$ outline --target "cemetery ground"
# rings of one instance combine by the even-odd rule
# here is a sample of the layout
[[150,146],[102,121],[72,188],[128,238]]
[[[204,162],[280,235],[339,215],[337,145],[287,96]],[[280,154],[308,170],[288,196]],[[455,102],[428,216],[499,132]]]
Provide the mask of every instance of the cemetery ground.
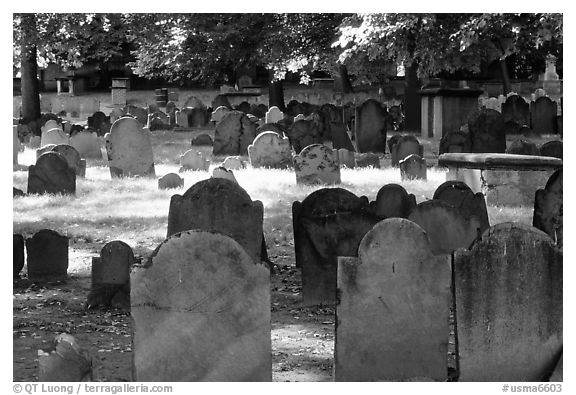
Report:
[[[168,209],[171,195],[183,193],[196,182],[210,177],[212,169],[221,163],[225,157],[213,157],[210,172],[192,171],[179,174],[186,180],[183,189],[158,190],[157,178],[170,172],[178,172],[180,155],[190,148],[190,139],[200,133],[213,133],[213,127],[189,132],[153,131],[152,140],[157,177],[112,179],[105,161],[87,159],[86,178],[77,178],[76,196],[37,195],[14,199],[13,231],[29,237],[42,228],[52,229],[70,237],[68,278],[67,282],[38,285],[31,283],[24,278],[13,283],[13,380],[18,381],[36,381],[38,376],[38,350],[50,350],[56,334],[71,333],[92,356],[94,381],[132,381],[132,321],[129,312],[111,309],[85,309],[86,297],[90,289],[91,258],[98,256],[103,245],[112,240],[121,240],[131,246],[138,260],[144,259],[166,238]],[[264,206],[264,231],[270,259],[275,265],[271,280],[272,310],[272,368],[274,381],[332,381],[334,342],[334,306],[301,307],[301,290],[300,271],[296,268],[292,224],[292,202],[303,199],[315,190],[326,186],[297,186],[294,171],[249,168],[233,171],[237,181],[249,194],[252,200],[261,200]],[[428,169],[428,181],[400,181],[400,169],[390,167],[390,153],[381,158],[382,169],[343,169],[340,187],[373,201],[382,185],[390,183],[402,184],[407,191],[415,195],[418,203],[432,198],[433,191],[445,180],[445,171],[433,167]],[[531,225],[533,207],[508,208],[487,206],[491,224],[516,220]],[[19,163],[24,165],[13,173],[13,186],[26,191],[27,175],[26,166],[35,163],[35,150],[27,148],[19,156]],[[438,143],[417,136],[425,148],[425,157],[430,165],[436,162]],[[554,137],[543,136],[538,145]],[[211,147],[199,147],[207,153],[211,155]]]

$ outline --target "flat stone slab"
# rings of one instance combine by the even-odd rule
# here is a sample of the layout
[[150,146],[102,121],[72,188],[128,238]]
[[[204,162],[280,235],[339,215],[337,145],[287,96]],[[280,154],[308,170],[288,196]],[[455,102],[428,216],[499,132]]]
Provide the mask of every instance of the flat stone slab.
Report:
[[562,159],[540,156],[491,153],[446,153],[439,156],[438,161],[438,166],[443,166],[486,170],[495,169],[530,170],[554,170],[562,167]]

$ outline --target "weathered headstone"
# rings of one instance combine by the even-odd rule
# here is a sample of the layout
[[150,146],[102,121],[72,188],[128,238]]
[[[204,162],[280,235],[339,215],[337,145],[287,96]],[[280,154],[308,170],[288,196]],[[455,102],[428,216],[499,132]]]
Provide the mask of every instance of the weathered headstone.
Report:
[[261,201],[252,201],[247,192],[236,183],[226,179],[218,178],[212,178],[198,182],[191,187],[182,195],[172,195],[168,216],[168,236],[185,230],[198,229],[209,231],[217,231],[234,239],[243,247],[254,262],[260,262],[260,258],[263,228],[263,206]]
[[210,160],[206,158],[202,152],[192,149],[187,151],[180,157],[180,161],[181,167],[178,172],[193,170],[191,171],[208,171],[210,164]]
[[293,203],[292,208],[296,265],[302,269],[302,284],[303,304],[308,305],[334,303],[336,295],[337,256],[357,256],[357,250],[361,239],[372,227],[379,220],[370,213],[367,197],[359,197],[342,188],[322,188],[310,194],[301,202],[297,201]]
[[70,145],[60,144],[52,147],[51,151],[61,154],[65,158],[67,162],[69,167],[73,169],[77,177],[85,177],[86,165],[86,161],[81,159],[80,155],[76,149]]
[[534,142],[523,139],[515,139],[506,150],[506,153],[510,154],[525,155],[540,155],[539,149]]
[[514,121],[521,125],[530,125],[530,105],[520,96],[515,94],[507,97],[506,101],[502,105],[502,110],[501,112],[505,122],[508,121]]
[[399,161],[399,165],[401,174],[401,180],[427,180],[427,169],[426,160],[420,156],[416,154],[411,154]]
[[232,170],[229,170],[224,167],[220,166],[214,168],[212,174],[211,178],[221,178],[229,180],[237,184],[239,183],[237,181]]
[[305,147],[299,154],[294,156],[293,161],[297,184],[337,184],[341,182],[340,177],[340,171],[338,159],[338,151],[320,144],[315,144]]
[[406,190],[401,185],[395,184],[386,184],[377,191],[376,201],[370,203],[373,208],[373,210],[379,219],[383,219],[395,217],[404,218],[408,218],[408,216],[412,210],[416,205],[416,199],[414,194],[408,194]]
[[286,133],[296,154],[298,154],[306,147],[313,144],[322,144],[322,138],[319,130],[317,126],[314,122],[307,120],[301,120],[293,123]]
[[557,104],[548,97],[544,96],[545,97],[540,97],[531,103],[530,109],[531,119],[531,127],[537,134],[551,134],[556,133]]
[[439,155],[445,153],[459,153],[472,152],[470,134],[459,131],[454,132],[449,132],[441,138],[439,146]]
[[69,140],[69,144],[76,149],[82,158],[98,159],[102,159],[102,153],[98,139],[98,135],[94,132],[86,131],[81,131],[71,136]]
[[456,251],[454,258],[454,283],[458,348],[459,381],[504,381],[508,382],[541,381],[544,375],[550,372],[562,349],[563,293],[562,252],[554,246],[549,236],[537,229],[520,223],[501,223],[490,228],[473,246],[470,251]]
[[252,144],[247,147],[250,163],[253,168],[267,167],[268,168],[284,168],[291,167],[292,163],[292,154],[290,144],[288,138],[282,137],[278,134],[273,132],[264,132],[257,135]]
[[140,176],[155,177],[154,161],[151,142],[150,133],[147,129],[143,128],[136,119],[128,117],[123,117],[118,120],[112,125],[110,133],[105,138],[105,142],[111,176],[113,177],[134,176]]
[[217,124],[214,137],[213,152],[214,155],[247,155],[247,148],[253,141],[256,136],[256,127],[247,117],[244,113],[237,111],[231,111]]
[[471,152],[476,153],[504,153],[506,149],[506,138],[504,120],[501,114],[495,110],[483,109],[472,114],[468,121],[468,125],[471,142]]
[[191,145],[194,146],[211,146],[213,145],[213,141],[210,135],[204,133],[194,137],[191,141]]
[[225,115],[233,111],[228,107],[224,106],[220,106],[215,109],[211,114],[211,116],[210,121],[218,123],[221,122]]
[[187,98],[182,107],[185,108],[206,108],[206,106],[201,100],[194,96],[191,96]]
[[125,107],[125,111],[126,115],[130,115],[132,116],[138,121],[141,126],[146,125],[148,120],[148,113],[147,109],[133,105],[128,105]]
[[476,216],[480,223],[480,231],[483,232],[490,227],[487,209],[484,195],[480,192],[474,193],[470,187],[463,182],[459,181],[447,181],[438,186],[433,195],[433,200],[441,200],[458,209],[466,217]]
[[105,115],[102,111],[94,112],[92,116],[88,118],[87,126],[92,127],[96,130],[98,136],[102,136],[110,131],[111,124],[110,117]]
[[411,135],[404,135],[397,139],[396,143],[391,145],[391,165],[396,168],[399,164],[399,162],[410,155],[414,154],[423,157],[423,147],[415,136]]
[[131,312],[134,322],[134,381],[149,381],[194,382],[201,381],[271,381],[271,352],[270,277],[269,270],[262,264],[254,262],[238,242],[222,234],[204,231],[186,231],[167,238],[156,250],[144,266],[134,268],[131,275]]
[[50,229],[42,229],[26,240],[27,262],[27,274],[30,281],[58,281],[67,279],[68,259],[68,252],[69,238]]
[[221,106],[227,107],[227,108],[231,109],[232,107],[228,99],[225,95],[221,95],[219,94],[213,99],[211,103],[211,108],[216,109]]
[[555,242],[559,247],[563,247],[563,172],[560,168],[549,178],[544,189],[540,189],[536,191],[534,203],[533,222],[533,226],[547,233]]
[[229,170],[238,170],[244,168],[245,166],[244,162],[241,160],[240,156],[230,156],[226,157],[221,166]]
[[563,159],[563,141],[553,140],[555,141],[549,141],[543,144],[539,149],[539,154],[542,156],[554,157],[556,158]]
[[275,123],[279,121],[284,119],[284,113],[276,106],[271,106],[265,115],[265,123]]
[[338,258],[338,291],[339,299],[336,309],[337,320],[334,359],[334,381],[446,381],[448,368],[447,360],[449,328],[451,271],[449,255],[434,256],[426,233],[417,225],[405,219],[391,218],[379,222],[363,238],[358,249],[358,258]]
[[178,174],[173,173],[169,173],[165,175],[158,179],[158,189],[162,190],[165,189],[169,189],[182,188],[184,185],[184,179],[179,176]]
[[40,128],[42,133],[44,133],[52,129],[58,129],[63,130],[63,128],[59,122],[58,123],[57,119],[47,119],[45,123]]
[[355,167],[355,153],[344,148],[339,148],[338,151],[339,165],[342,169],[342,167],[350,168],[350,169]]
[[53,144],[57,145],[62,144],[69,144],[69,136],[65,133],[64,133],[62,129],[58,128],[52,128],[42,133],[41,138],[40,146],[42,147],[49,144]]
[[189,125],[193,127],[203,127],[207,125],[210,121],[210,115],[205,108],[194,108],[189,112],[188,119]]
[[100,257],[93,257],[91,269],[91,289],[88,295],[86,304],[87,308],[102,306],[109,307],[107,306],[126,308],[130,306],[130,269],[135,262],[134,254],[130,246],[120,240],[116,240],[107,243],[101,250]]
[[356,154],[355,156],[356,162],[356,166],[359,167],[365,167],[380,168],[380,159],[378,155],[374,153],[364,153],[362,154]]
[[54,144],[47,144],[49,145],[41,146],[43,147],[37,149],[36,152],[36,160],[43,154],[47,152],[52,152],[52,149],[57,146]]
[[24,254],[25,242],[24,237],[20,234],[13,234],[13,278],[17,280],[20,276],[20,273],[24,266],[25,258]]
[[189,123],[189,109],[185,108],[183,109],[175,112],[175,121],[178,126],[183,128],[187,128],[190,126]]
[[35,165],[30,165],[28,169],[28,181],[27,194],[75,194],[76,186],[76,175],[73,169],[70,168],[66,160],[61,154],[54,152],[46,152],[38,158]]
[[277,123],[271,124],[266,124],[266,123],[261,126],[259,126],[256,130],[257,135],[258,135],[264,132],[272,132],[276,133],[281,136],[287,135],[286,130],[283,126]]
[[74,382],[93,381],[92,363],[92,359],[87,351],[80,346],[74,337],[66,333],[61,333],[55,337],[54,341],[55,349],[49,353],[39,350],[38,355],[39,372],[38,376],[38,380],[42,382]]
[[357,113],[355,118],[356,122],[356,128],[355,133],[358,152],[374,152],[385,153],[386,139],[386,125],[387,111],[383,108],[379,102],[373,99],[368,99],[361,106],[357,108]]

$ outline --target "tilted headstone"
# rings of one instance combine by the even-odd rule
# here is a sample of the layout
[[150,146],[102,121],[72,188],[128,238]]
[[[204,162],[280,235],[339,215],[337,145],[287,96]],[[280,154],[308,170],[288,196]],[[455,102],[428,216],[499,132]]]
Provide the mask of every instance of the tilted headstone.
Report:
[[338,151],[339,165],[341,168],[344,167],[349,168],[351,169],[355,167],[355,153],[344,148],[339,148]]
[[214,155],[247,155],[247,148],[253,141],[256,136],[256,126],[248,119],[244,113],[237,111],[231,111],[217,124],[214,137],[213,152]]
[[399,162],[410,155],[414,154],[423,157],[423,147],[415,136],[411,135],[404,135],[397,139],[396,143],[391,146],[391,165],[395,167],[399,165]]
[[232,170],[229,170],[224,167],[220,166],[214,168],[212,174],[211,178],[221,178],[229,180],[237,184],[239,183],[237,181]]
[[52,147],[51,151],[61,154],[65,158],[67,162],[69,167],[73,169],[77,177],[85,177],[86,165],[86,161],[81,159],[80,155],[76,149],[70,145],[60,144]]
[[265,115],[265,123],[275,123],[279,121],[284,119],[284,113],[276,106],[271,106]]
[[57,145],[62,144],[69,144],[69,137],[62,129],[58,128],[52,128],[42,133],[41,138],[40,146],[42,147],[49,144],[53,144]]
[[549,141],[540,146],[539,151],[539,155],[544,156],[553,157],[563,159],[563,141],[553,140],[555,141]]
[[38,360],[39,370],[38,379],[42,382],[72,382],[93,381],[93,372],[92,359],[87,351],[83,349],[72,335],[65,333],[61,333],[55,337],[54,341],[55,349],[49,353],[39,350],[38,354],[39,356]]
[[552,134],[557,132],[556,127],[557,104],[548,97],[540,97],[530,104],[531,123],[531,127],[537,134]]
[[102,159],[102,153],[99,142],[97,134],[95,132],[85,131],[81,131],[71,136],[69,140],[69,144],[76,149],[82,158],[98,159]]
[[374,153],[364,153],[362,154],[356,154],[355,156],[356,162],[356,166],[359,167],[365,167],[380,168],[380,159],[378,155]]
[[318,184],[337,184],[341,182],[340,175],[340,171],[338,159],[338,151],[319,144],[314,144],[306,147],[297,155],[293,157],[294,168],[296,175],[296,180],[297,184],[305,184],[309,185]]
[[236,183],[227,179],[217,178],[211,178],[199,182],[190,187],[183,195],[173,195],[170,202],[168,217],[168,230],[167,237],[184,230],[197,229],[211,231],[216,231],[233,238],[243,247],[254,262],[260,262],[261,247],[263,230],[263,206],[261,201],[252,201],[247,192]]
[[373,99],[367,99],[361,106],[357,108],[356,121],[356,129],[355,133],[358,152],[374,152],[385,153],[386,139],[386,125],[387,111],[383,108],[379,102]]
[[296,154],[298,154],[306,147],[313,144],[322,144],[322,138],[319,130],[317,126],[314,122],[307,120],[300,120],[302,121],[297,121],[292,124],[286,133]]
[[563,172],[560,168],[552,174],[548,180],[544,189],[538,189],[535,194],[533,218],[533,226],[547,233],[559,247],[563,247]]
[[193,170],[191,171],[208,171],[210,164],[210,160],[206,158],[204,154],[200,151],[193,149],[186,151],[183,155],[180,156],[180,161],[181,167],[178,172]]
[[155,177],[154,161],[151,142],[150,132],[142,127],[136,119],[128,117],[123,117],[116,121],[111,127],[111,131],[105,138],[105,142],[109,166],[112,177],[139,176]]
[[416,205],[416,199],[414,194],[408,194],[406,190],[401,185],[395,184],[386,184],[377,191],[376,201],[370,202],[374,212],[379,219],[384,219],[393,217],[408,218],[408,216],[412,210]]
[[25,242],[24,237],[20,234],[13,234],[13,278],[18,279],[22,270],[24,266],[25,258],[24,254]]
[[476,153],[504,153],[506,149],[506,137],[503,116],[495,110],[483,109],[472,114],[468,120],[468,125],[471,142],[471,152]]
[[469,248],[475,239],[479,237],[481,228],[479,219],[474,216],[467,217],[457,208],[441,200],[429,200],[418,204],[411,212],[407,219],[417,224],[426,231],[434,254],[450,254],[455,250],[459,248]]
[[273,132],[264,132],[257,135],[252,144],[247,147],[250,163],[253,168],[258,168],[262,167],[271,168],[284,168],[291,167],[292,163],[292,153],[289,141],[287,137],[282,137],[278,134]]
[[184,185],[184,179],[179,176],[178,174],[173,173],[169,173],[165,175],[158,179],[158,189],[162,190],[165,189],[169,189],[182,188]]
[[213,145],[213,141],[210,135],[204,133],[194,137],[191,141],[191,146],[211,146]]
[[223,106],[221,106],[217,108],[211,113],[211,116],[210,121],[218,123],[221,122],[225,115],[233,111],[229,107]]
[[91,269],[91,289],[88,295],[86,304],[87,308],[91,308],[100,306],[126,308],[130,306],[130,269],[135,262],[134,254],[130,246],[120,240],[115,240],[104,245],[100,253],[100,257],[93,257]]
[[237,170],[241,169],[245,167],[244,163],[241,159],[240,156],[228,156],[230,157],[226,157],[221,166],[229,170]]
[[420,156],[416,154],[411,154],[399,161],[399,165],[401,174],[401,180],[427,180],[427,169],[426,160]]
[[521,125],[530,125],[530,105],[520,96],[515,94],[507,97],[506,101],[502,105],[502,111],[501,111],[504,121],[514,121]]
[[539,149],[534,142],[522,139],[515,139],[506,150],[506,153],[510,154],[525,155],[540,155]]
[[439,155],[445,153],[461,153],[472,152],[470,134],[459,131],[454,132],[449,132],[441,138],[439,146]]
[[391,218],[379,222],[363,238],[358,249],[358,258],[338,258],[338,291],[339,299],[336,309],[337,323],[334,356],[334,381],[446,381],[448,368],[447,361],[451,296],[450,288],[451,280],[450,256],[433,254],[428,238],[424,230],[412,222],[402,218]]
[[28,169],[28,179],[27,194],[75,194],[76,188],[76,176],[74,169],[70,168],[64,156],[55,152],[46,152],[38,158],[35,165],[30,165]]
[[519,223],[500,223],[490,228],[473,246],[470,251],[456,251],[454,258],[454,284],[458,348],[459,381],[483,381],[498,382],[541,381],[544,375],[549,373],[562,350],[563,314],[563,285],[562,252],[554,246],[550,237],[538,229]]
[[131,274],[131,312],[134,323],[134,381],[168,381],[172,382],[225,381],[241,382],[272,381],[271,339],[270,273],[266,266],[254,262],[238,242],[222,234],[204,231],[186,231],[167,238],[155,251],[144,266],[135,266]]
[[346,126],[342,123],[336,123],[332,122],[330,127],[330,131],[332,144],[334,149],[346,149],[350,151],[356,151],[350,139]]
[[68,237],[61,235],[55,231],[47,229],[42,229],[26,240],[27,264],[27,274],[30,281],[40,282],[47,281],[58,281],[67,279],[68,259],[68,251],[69,241]]

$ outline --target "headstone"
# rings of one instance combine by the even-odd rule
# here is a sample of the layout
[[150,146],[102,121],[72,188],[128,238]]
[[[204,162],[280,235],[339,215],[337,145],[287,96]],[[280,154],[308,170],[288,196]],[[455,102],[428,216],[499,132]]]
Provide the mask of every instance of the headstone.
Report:
[[540,151],[534,142],[523,139],[515,139],[506,150],[506,153],[510,154],[525,155],[536,155],[536,156],[540,155]]
[[71,136],[69,140],[69,144],[77,150],[81,158],[102,159],[102,154],[97,134],[95,132],[85,131],[81,131]]
[[550,177],[544,189],[540,189],[536,191],[534,203],[533,222],[533,226],[547,233],[559,247],[563,247],[563,172],[560,168]]
[[553,141],[549,141],[543,144],[539,149],[539,154],[542,156],[553,157],[563,159],[563,145],[562,141],[555,140]]
[[186,231],[167,238],[156,250],[144,266],[134,268],[131,275],[131,312],[134,322],[134,381],[168,381],[172,382],[225,381],[241,382],[272,381],[271,340],[270,272],[265,266],[254,262],[238,242],[222,234],[204,231]]
[[276,133],[281,136],[287,135],[287,132],[285,128],[281,125],[277,123],[271,124],[266,124],[266,123],[261,126],[259,126],[256,130],[257,135],[258,135],[265,132],[272,132]]
[[309,185],[318,184],[338,184],[341,182],[340,177],[340,171],[338,159],[338,151],[319,144],[314,144],[306,147],[299,154],[294,156],[293,161],[297,184],[305,184]]
[[232,111],[226,114],[222,120],[217,124],[214,137],[213,152],[214,155],[247,155],[247,148],[253,141],[256,136],[256,126],[248,119],[244,113],[237,111]]
[[214,168],[212,174],[212,178],[221,178],[229,180],[237,184],[239,183],[237,181],[232,170],[229,170],[224,167],[220,166]]
[[332,143],[334,149],[340,149],[342,148],[351,151],[356,151],[352,143],[348,134],[346,126],[342,123],[338,123],[332,122],[330,126],[331,139]]
[[361,106],[357,108],[356,121],[356,142],[357,148],[359,153],[372,152],[385,153],[386,139],[386,125],[387,111],[383,109],[380,103],[372,98],[364,102]]
[[284,113],[276,106],[271,106],[265,115],[265,123],[275,123],[284,119]]
[[358,249],[358,258],[338,258],[338,287],[339,301],[336,307],[337,324],[334,357],[334,381],[446,381],[448,368],[447,361],[451,291],[450,287],[451,279],[450,256],[434,256],[426,233],[417,225],[405,219],[391,218],[379,222],[363,238]]
[[176,123],[179,127],[186,128],[190,127],[189,122],[189,109],[183,108],[185,109],[179,110],[181,111],[176,111],[175,115],[175,119]]
[[128,117],[123,117],[118,120],[112,125],[110,134],[106,137],[105,142],[111,176],[116,177],[129,176],[127,177],[140,176],[155,177],[154,161],[151,142],[150,132],[146,129],[142,128],[136,119]]
[[251,105],[247,101],[243,101],[236,106],[235,105],[235,109],[244,113],[247,114],[249,113],[251,109]]
[[562,351],[563,289],[562,252],[554,246],[549,236],[537,229],[520,223],[501,223],[490,228],[469,251],[456,251],[454,258],[454,283],[456,314],[456,333],[458,344],[459,381],[504,381],[508,382],[541,381],[544,375],[550,372]]
[[355,153],[344,148],[343,148],[336,150],[338,151],[339,165],[341,168],[344,167],[351,169],[355,167]]
[[30,165],[28,169],[28,179],[27,194],[70,194],[74,195],[76,190],[76,175],[73,169],[69,167],[65,157],[58,153],[54,152],[46,152],[38,158],[35,165]]
[[227,107],[227,108],[231,109],[232,107],[228,99],[225,95],[221,95],[219,94],[213,99],[211,103],[211,108],[216,109],[221,106]]
[[206,108],[206,106],[201,100],[194,96],[189,96],[186,100],[183,105],[182,108]]
[[63,131],[63,129],[61,125],[57,120],[58,119],[47,119],[46,121],[41,128],[40,127],[42,133],[49,131],[47,130],[55,129],[59,129]]
[[233,238],[243,247],[254,262],[260,262],[260,258],[263,229],[263,206],[261,201],[252,201],[247,192],[236,183],[226,179],[218,178],[211,178],[199,182],[190,187],[183,195],[172,195],[168,216],[168,230],[167,237],[184,230],[197,229],[211,231],[216,231]]
[[208,171],[210,164],[210,160],[205,158],[205,156],[202,152],[192,149],[187,151],[180,157],[180,161],[181,167],[179,171],[180,172],[192,170],[193,171]]
[[18,279],[23,268],[25,259],[24,253],[25,243],[24,237],[20,234],[13,234],[13,278]]
[[359,167],[365,167],[380,168],[380,159],[378,155],[374,153],[364,153],[362,154],[357,154],[355,155],[356,161],[356,166]]
[[487,209],[484,195],[480,192],[474,193],[470,187],[463,182],[459,181],[446,181],[437,188],[433,195],[433,200],[441,200],[458,209],[466,217],[476,216],[480,223],[480,231],[483,232],[490,227]]
[[52,152],[53,148],[57,146],[54,144],[50,144],[43,146],[36,150],[36,160],[43,154],[47,152]]
[[379,219],[383,219],[395,217],[402,218],[408,218],[410,213],[416,205],[416,199],[414,194],[408,194],[406,190],[401,185],[395,184],[387,184],[380,188],[377,194],[375,202],[370,203],[375,208],[373,210]]
[[189,111],[188,119],[189,125],[193,127],[203,127],[207,125],[210,121],[210,115],[205,108],[194,108]]
[[401,160],[399,164],[401,175],[401,180],[427,180],[427,169],[426,160],[420,156],[415,154],[410,154],[410,155]]
[[343,188],[322,188],[310,194],[301,202],[297,201],[293,203],[292,209],[294,236],[294,245],[296,257],[296,266],[302,269],[302,286],[303,304],[308,305],[334,303],[336,296],[337,256],[357,256],[358,246],[362,238],[378,220],[375,216],[370,213],[367,197],[359,197]]
[[147,127],[150,131],[161,130],[170,130],[170,121],[169,116],[159,110],[154,112],[149,113],[147,119]]
[[81,159],[80,155],[76,149],[70,145],[60,144],[52,147],[51,151],[61,154],[65,158],[67,162],[69,167],[73,169],[77,177],[85,177],[86,166],[86,162]]
[[132,115],[139,122],[141,126],[146,125],[148,121],[148,112],[145,108],[136,106],[134,105],[127,105],[125,109],[126,114],[128,115]]
[[91,289],[88,295],[86,304],[87,308],[100,307],[98,306],[126,308],[130,306],[130,270],[135,261],[134,255],[130,246],[120,240],[117,240],[106,243],[101,250],[99,257],[92,257],[91,276]]
[[531,103],[530,109],[531,117],[531,127],[536,133],[543,134],[552,134],[557,132],[556,127],[557,104],[548,97],[540,97]]
[[521,134],[523,137],[531,139],[539,139],[541,136],[537,133],[533,131],[530,127],[526,126],[522,126],[519,131],[518,134]]
[[502,115],[505,121],[514,121],[521,125],[530,125],[530,106],[520,95],[514,94],[507,97],[506,101],[502,105]]
[[194,146],[211,146],[213,145],[213,141],[210,135],[204,133],[194,137],[191,141],[191,145]]
[[165,175],[158,179],[158,190],[169,189],[182,188],[184,185],[184,179],[183,179],[177,174],[173,173],[169,173]]
[[237,170],[241,169],[245,167],[244,163],[241,159],[240,156],[228,156],[230,157],[226,157],[221,166],[229,170]]
[[48,353],[41,350],[38,351],[38,359],[39,369],[38,380],[42,382],[80,382],[93,380],[92,364],[92,360],[88,352],[82,348],[72,335],[65,333],[61,333],[56,336],[54,340],[55,350]]
[[251,166],[254,168],[266,167],[267,168],[284,168],[291,167],[292,163],[292,154],[290,144],[287,137],[282,137],[278,134],[273,132],[265,132],[257,135],[253,142],[247,149]]
[[21,190],[17,188],[13,187],[13,197],[21,197],[25,196],[25,193]]
[[399,138],[396,143],[391,146],[391,165],[396,168],[399,164],[399,162],[410,155],[414,154],[423,157],[423,147],[415,136],[411,135],[404,135]]
[[109,133],[111,125],[110,117],[105,115],[102,111],[98,111],[93,114],[91,118],[91,122],[88,122],[88,126],[94,128],[99,136],[103,136],[104,134]]
[[41,146],[41,136],[32,136],[28,145],[29,147],[33,149],[40,148]]
[[41,138],[40,146],[42,147],[49,144],[53,144],[57,145],[62,144],[69,144],[69,136],[63,132],[60,128],[53,128],[42,133]]
[[313,144],[322,144],[322,140],[320,132],[317,126],[314,122],[307,120],[303,120],[295,122],[291,125],[287,132],[287,135],[296,154],[298,154],[306,147]]
[[471,142],[471,153],[504,153],[506,149],[506,137],[503,117],[500,113],[494,110],[483,109],[474,113],[468,120],[468,125]]
[[27,264],[27,269],[28,279],[33,282],[56,281],[64,280],[67,278],[68,260],[68,252],[69,238],[50,229],[42,229],[26,240]]
[[110,123],[112,124],[117,120],[126,115],[125,111],[119,108],[116,108],[112,109],[109,115],[110,119]]
[[441,138],[439,146],[439,155],[445,153],[461,153],[472,152],[471,142],[470,135],[467,133],[459,131],[449,132]]

